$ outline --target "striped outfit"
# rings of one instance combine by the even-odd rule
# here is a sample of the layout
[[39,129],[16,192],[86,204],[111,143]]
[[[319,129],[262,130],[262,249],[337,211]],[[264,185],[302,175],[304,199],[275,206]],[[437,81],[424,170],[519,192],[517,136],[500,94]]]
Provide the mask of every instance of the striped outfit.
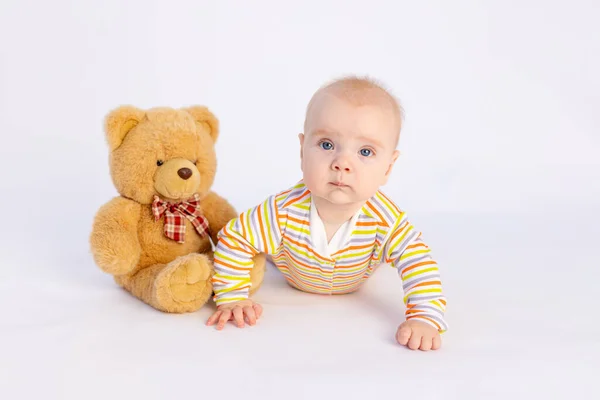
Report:
[[423,241],[420,234],[407,219],[405,213],[379,190],[348,223],[339,246],[329,253],[326,247],[316,244],[317,235],[310,230],[315,228],[315,214],[310,192],[302,181],[292,188],[271,196],[257,206],[248,210],[229,222],[219,233],[214,258],[216,272],[212,280],[217,305],[247,299],[249,294],[252,257],[260,252],[271,255],[276,266],[283,274],[290,285],[302,291],[320,294],[341,294],[353,292],[370,277],[379,264],[386,263],[397,269],[402,281],[406,308],[406,319],[418,319],[435,327],[441,332],[446,331],[447,325],[444,319],[446,300],[443,294],[438,266],[431,256],[429,248]]

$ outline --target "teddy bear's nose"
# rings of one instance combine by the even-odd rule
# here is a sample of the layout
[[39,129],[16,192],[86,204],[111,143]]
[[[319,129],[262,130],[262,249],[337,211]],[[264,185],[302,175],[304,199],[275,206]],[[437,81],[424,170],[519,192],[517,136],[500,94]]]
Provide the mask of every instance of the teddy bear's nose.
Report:
[[192,176],[192,170],[188,168],[181,168],[178,170],[178,174],[182,179],[186,180]]

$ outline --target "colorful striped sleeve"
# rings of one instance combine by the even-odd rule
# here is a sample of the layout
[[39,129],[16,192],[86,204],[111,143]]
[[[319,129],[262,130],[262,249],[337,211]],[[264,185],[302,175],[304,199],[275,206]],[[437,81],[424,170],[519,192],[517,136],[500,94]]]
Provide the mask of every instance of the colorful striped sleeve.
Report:
[[421,232],[418,232],[406,217],[405,213],[402,213],[384,248],[385,261],[397,269],[402,281],[404,296],[404,302],[406,306],[406,319],[418,319],[435,327],[440,332],[445,332],[448,328],[444,316],[446,308],[446,299],[443,293],[439,268],[437,262],[432,258],[429,246],[423,241]]
[[252,258],[259,253],[273,254],[279,246],[282,236],[279,223],[280,215],[277,205],[277,196],[273,195],[257,206],[248,210],[226,224],[219,233],[214,256],[215,273],[212,279],[213,289],[215,294],[214,299],[217,305],[243,300],[248,298],[251,285],[250,272],[253,266]]

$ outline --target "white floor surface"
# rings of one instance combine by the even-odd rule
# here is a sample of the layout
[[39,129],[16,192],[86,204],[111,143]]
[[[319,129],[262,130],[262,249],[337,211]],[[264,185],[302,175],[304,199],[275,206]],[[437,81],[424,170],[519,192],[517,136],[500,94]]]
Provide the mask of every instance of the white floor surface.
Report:
[[[116,287],[110,278],[97,270],[84,249],[68,250],[50,245],[25,253],[14,247],[21,255],[5,261],[0,284],[0,334],[0,399],[140,399],[207,398],[240,396],[247,399],[305,399],[362,398],[393,393],[399,398],[440,399],[565,399],[577,396],[594,399],[600,392],[595,381],[600,371],[600,329],[596,304],[598,289],[597,252],[600,227],[580,209],[575,215],[536,216],[442,215],[421,219],[421,225],[438,227],[428,235],[440,260],[449,307],[447,315],[451,328],[444,336],[442,349],[436,352],[409,351],[394,342],[394,333],[403,316],[400,280],[392,269],[384,265],[359,293],[338,297],[308,295],[289,288],[275,268],[269,269],[266,283],[255,298],[265,307],[264,316],[256,327],[240,329],[230,325],[221,333],[203,325],[213,306],[192,315],[168,315],[155,311]],[[457,225],[470,234],[455,235]],[[560,235],[557,226],[571,228]]]

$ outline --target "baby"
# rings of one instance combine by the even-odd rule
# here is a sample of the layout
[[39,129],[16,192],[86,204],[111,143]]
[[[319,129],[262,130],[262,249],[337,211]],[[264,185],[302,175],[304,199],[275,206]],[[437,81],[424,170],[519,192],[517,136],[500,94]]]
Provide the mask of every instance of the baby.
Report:
[[397,269],[403,285],[406,319],[397,329],[396,340],[411,349],[438,349],[441,344],[440,334],[448,328],[444,318],[446,300],[442,291],[439,270],[420,234],[394,202],[379,190],[386,183],[399,153],[396,149],[402,124],[401,108],[393,96],[375,81],[365,78],[345,77],[322,87],[314,94],[307,108],[303,133],[299,135],[303,179],[292,187],[273,195],[228,223],[221,231],[214,255],[216,272],[212,279],[217,310],[206,323],[222,329],[228,320],[234,320],[238,327],[255,324],[262,313],[262,306],[249,299],[250,271],[253,265],[252,257],[261,252],[271,256],[274,263],[291,286],[303,291],[320,294],[341,294],[355,291],[371,276],[379,264],[386,263]]

